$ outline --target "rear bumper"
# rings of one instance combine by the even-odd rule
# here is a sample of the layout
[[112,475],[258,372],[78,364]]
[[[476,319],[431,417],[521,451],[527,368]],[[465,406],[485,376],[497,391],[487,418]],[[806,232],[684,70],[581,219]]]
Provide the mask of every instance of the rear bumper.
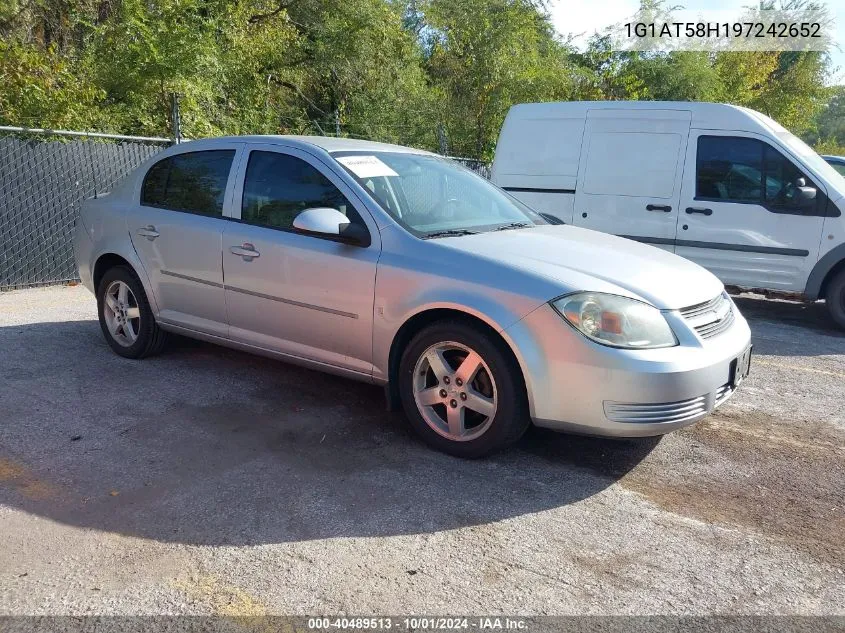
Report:
[[526,381],[532,418],[536,425],[559,430],[585,434],[624,437],[660,435],[694,423],[731,397],[732,364],[750,344],[750,331],[746,322],[734,307],[736,318],[730,329],[704,342],[685,328],[680,316],[668,317],[682,343],[677,347],[652,350],[621,350],[600,345],[590,341],[562,321],[561,317],[548,306],[543,306],[506,331],[518,353]]
[[80,216],[76,220],[73,243],[74,249],[74,254],[82,284],[91,292],[95,293],[92,268],[93,242]]

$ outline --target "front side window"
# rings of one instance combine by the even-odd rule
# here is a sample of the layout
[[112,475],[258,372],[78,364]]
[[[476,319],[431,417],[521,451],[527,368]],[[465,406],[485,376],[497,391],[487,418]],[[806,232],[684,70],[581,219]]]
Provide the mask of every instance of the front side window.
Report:
[[747,202],[761,204],[770,209],[796,210],[802,207],[797,194],[803,178],[805,186],[815,186],[794,163],[773,147],[759,140],[741,137],[700,136],[698,140],[696,171],[696,198],[729,202]]
[[795,197],[797,190],[796,182],[801,178],[807,179],[795,165],[776,150],[766,144],[764,152],[765,168],[765,200],[777,206],[790,207],[795,205]]
[[309,208],[326,207],[336,209],[348,217],[352,223],[364,224],[357,212],[339,189],[317,169],[305,161],[293,156],[276,152],[251,151],[245,176],[241,216],[243,222],[281,229],[291,229],[296,215]]
[[215,217],[222,217],[224,197],[230,170],[235,154],[235,150],[211,150],[179,154],[163,159],[151,167],[144,180],[141,193],[141,205],[157,207]]
[[759,141],[747,138],[702,136],[698,139],[696,194],[696,198],[721,199],[727,201],[754,202],[762,202],[763,144]]
[[338,163],[369,192],[373,199],[398,223],[418,237],[435,237],[451,232],[480,232],[498,229],[546,224],[542,217],[483,178],[447,159],[437,156],[412,153],[347,151],[332,154]]

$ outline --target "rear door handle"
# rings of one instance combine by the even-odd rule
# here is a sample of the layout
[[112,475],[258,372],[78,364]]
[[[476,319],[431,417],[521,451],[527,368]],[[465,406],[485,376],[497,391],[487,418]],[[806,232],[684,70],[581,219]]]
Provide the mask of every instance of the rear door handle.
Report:
[[137,234],[141,236],[146,237],[150,241],[152,241],[161,235],[156,230],[155,225],[148,225],[144,227],[137,230]]
[[229,251],[233,254],[242,257],[244,261],[251,261],[255,258],[259,257],[260,253],[255,248],[253,244],[249,243],[244,243],[239,246],[231,246]]
[[646,210],[651,211],[658,211],[667,212],[667,213],[672,211],[672,207],[668,205],[661,205],[649,204],[646,206]]
[[712,215],[713,211],[709,208],[699,208],[689,207],[684,211],[688,214],[701,214],[707,216]]

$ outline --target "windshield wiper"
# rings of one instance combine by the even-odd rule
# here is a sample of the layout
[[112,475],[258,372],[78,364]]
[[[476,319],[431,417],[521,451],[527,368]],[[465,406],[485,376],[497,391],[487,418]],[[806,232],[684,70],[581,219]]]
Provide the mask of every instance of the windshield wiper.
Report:
[[524,228],[532,225],[526,222],[511,222],[513,223],[506,224],[493,229],[495,231],[501,231],[506,230]]
[[422,236],[422,239],[427,239],[443,237],[447,237],[471,235],[477,234],[479,232],[465,229],[450,229],[448,230],[436,231]]

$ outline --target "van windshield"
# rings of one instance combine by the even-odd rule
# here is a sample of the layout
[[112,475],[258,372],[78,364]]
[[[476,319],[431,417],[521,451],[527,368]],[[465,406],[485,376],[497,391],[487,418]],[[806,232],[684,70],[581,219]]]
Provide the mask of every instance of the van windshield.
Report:
[[368,191],[377,203],[401,225],[414,235],[424,238],[476,233],[494,230],[528,227],[547,223],[540,215],[490,183],[484,178],[448,159],[439,156],[396,152],[373,152],[358,151],[332,153],[336,161]]

